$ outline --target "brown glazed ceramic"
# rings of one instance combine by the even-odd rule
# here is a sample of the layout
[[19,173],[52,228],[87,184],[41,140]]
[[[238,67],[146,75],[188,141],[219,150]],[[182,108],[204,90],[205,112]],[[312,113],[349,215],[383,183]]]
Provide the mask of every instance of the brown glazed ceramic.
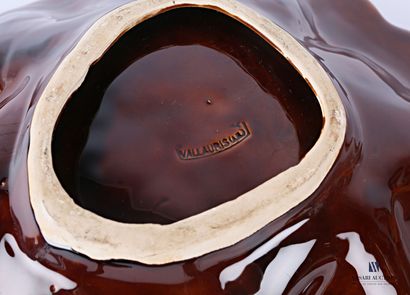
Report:
[[118,0],[96,1],[45,1],[0,15],[0,237],[0,294],[11,295],[76,294],[233,294],[410,294],[410,153],[410,58],[410,33],[388,24],[368,1],[258,1],[244,0],[140,1]]
[[[309,197],[324,179],[335,161],[342,146],[346,128],[346,116],[341,100],[329,77],[314,57],[287,33],[264,17],[257,14],[246,6],[230,0],[160,0],[131,2],[105,15],[92,26],[59,65],[43,92],[36,106],[30,129],[30,144],[28,154],[28,180],[31,204],[42,235],[50,245],[74,250],[96,260],[124,259],[147,264],[165,264],[195,258],[231,246],[250,236]],[[120,220],[109,219],[76,204],[61,184],[54,170],[53,136],[57,122],[67,116],[62,113],[71,95],[81,86],[85,85],[84,78],[92,65],[99,62],[112,44],[123,41],[119,37],[145,20],[188,8],[195,9],[207,9],[237,20],[250,27],[285,58],[295,68],[311,87],[315,94],[322,113],[323,126],[315,143],[306,155],[295,165],[227,202],[220,202],[204,211],[188,213],[187,217],[169,224],[149,223],[125,223]],[[208,113],[207,122],[221,114],[227,119],[237,123],[231,123],[230,132],[221,130],[221,122],[214,124],[212,140],[202,145],[204,134],[198,132],[197,139],[190,135],[204,128],[199,125],[189,133],[184,125],[195,126],[194,121],[187,119],[184,111],[189,109],[188,103],[179,102],[182,94],[176,95],[169,91],[177,110],[173,111],[177,125],[173,127],[172,113],[166,109],[165,101],[170,98],[153,93],[160,98],[160,107],[147,113],[150,122],[167,123],[161,130],[170,130],[164,135],[152,128],[139,127],[148,139],[153,131],[155,141],[167,141],[159,148],[150,148],[149,152],[161,168],[166,167],[169,160],[173,163],[172,172],[176,176],[179,167],[189,171],[188,175],[204,175],[204,170],[197,163],[235,163],[246,158],[237,153],[255,142],[255,134],[268,129],[256,125],[253,119],[263,120],[259,113],[252,115],[242,110],[235,118],[227,115],[236,108],[225,103],[218,108],[218,112]],[[151,209],[144,211],[161,211],[161,205],[172,204],[172,200],[178,202],[178,208],[184,209],[182,196],[173,187],[178,184],[167,176],[168,189],[160,194],[161,201]],[[191,82],[169,83],[168,90],[176,87],[191,95],[188,102],[197,104],[194,91],[189,91]],[[197,69],[189,74],[190,80],[197,79],[192,85],[197,92],[204,83],[218,85],[206,79],[201,79]],[[266,110],[265,106],[256,100],[257,93],[239,92],[235,95],[216,95],[226,101],[226,97],[237,99],[244,95],[255,95],[255,106]],[[206,106],[215,103],[211,97],[215,90],[205,88],[195,94],[207,97]],[[274,153],[277,148],[264,144],[266,148],[254,147],[247,152]],[[116,183],[110,178],[106,183],[112,186],[118,185],[127,191],[133,190],[122,181]],[[215,199],[213,191],[209,195],[194,199],[194,204]],[[238,166],[233,172],[223,171],[224,175],[246,176]],[[167,113],[168,119],[155,120],[154,114],[158,110]],[[138,197],[133,206],[145,207],[147,197]],[[153,91],[167,85],[165,80],[155,79],[158,84]],[[211,70],[210,63],[203,67],[217,77],[220,71]],[[131,142],[133,133],[116,142]],[[224,79],[219,78],[225,89],[232,89]],[[126,149],[132,155],[138,152],[127,145]],[[138,89],[126,89],[127,94],[138,93]],[[147,189],[150,180],[137,185]],[[184,71],[183,65],[176,64],[172,68]],[[168,160],[159,156],[159,151],[168,155]],[[221,178],[219,186],[230,178],[226,176]],[[184,58],[189,55],[183,53],[184,59],[181,63],[193,64]],[[120,86],[113,86],[105,91],[109,93]],[[128,84],[137,84],[134,75]],[[236,186],[236,180],[223,186]],[[146,96],[143,103],[154,101]],[[157,185],[146,193],[159,190]],[[225,74],[226,79],[233,78],[233,74]],[[237,80],[237,84],[245,86],[245,82]],[[189,180],[185,180],[183,185],[189,187]],[[189,198],[195,197],[195,193],[191,190]],[[242,104],[246,100],[242,99],[236,102]],[[116,165],[124,166],[121,162],[116,161]],[[84,95],[79,94],[80,99],[85,100]],[[66,145],[54,143],[62,148]],[[151,177],[158,181],[156,174]],[[190,140],[194,143],[181,143]],[[141,43],[147,39],[140,38]]]

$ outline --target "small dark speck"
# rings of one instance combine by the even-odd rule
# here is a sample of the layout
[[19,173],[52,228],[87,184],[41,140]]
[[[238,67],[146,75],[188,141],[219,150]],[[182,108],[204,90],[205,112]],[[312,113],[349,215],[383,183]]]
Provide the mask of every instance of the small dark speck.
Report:
[[210,99],[209,99],[205,102],[209,105],[213,104],[212,103],[212,100]]
[[7,253],[10,257],[15,257],[15,255],[14,251],[11,246],[6,240],[4,243],[4,246]]

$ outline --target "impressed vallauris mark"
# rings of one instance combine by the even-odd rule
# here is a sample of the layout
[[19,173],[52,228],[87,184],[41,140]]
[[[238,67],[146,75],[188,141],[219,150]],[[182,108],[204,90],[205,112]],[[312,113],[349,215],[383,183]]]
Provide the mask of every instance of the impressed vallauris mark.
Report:
[[178,157],[182,160],[192,160],[206,157],[211,156],[216,154],[227,150],[242,142],[248,138],[252,134],[246,122],[242,122],[234,126],[238,128],[234,133],[215,141],[209,143],[200,147],[191,147],[177,148],[176,150]]

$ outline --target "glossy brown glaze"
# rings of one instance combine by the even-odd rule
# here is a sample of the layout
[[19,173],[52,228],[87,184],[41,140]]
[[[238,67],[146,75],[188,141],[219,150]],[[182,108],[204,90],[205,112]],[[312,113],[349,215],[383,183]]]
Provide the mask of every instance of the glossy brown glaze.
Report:
[[313,145],[320,133],[322,118],[319,104],[305,81],[281,55],[261,38],[241,24],[219,13],[208,10],[187,8],[168,12],[147,21],[124,35],[90,71],[82,86],[73,96],[62,114],[54,135],[54,165],[61,182],[78,204],[107,218],[125,222],[144,223],[169,223],[194,215],[237,197],[297,163]]
[[[410,135],[407,127],[410,123],[410,61],[406,55],[410,50],[410,33],[396,28],[387,23],[367,1],[257,1],[241,0],[246,4],[268,17],[291,34],[317,58],[330,75],[342,98],[348,115],[348,128],[344,147],[335,165],[321,186],[310,198],[251,237],[229,248],[193,260],[160,267],[152,267],[121,261],[98,263],[76,254],[48,246],[42,238],[34,220],[28,198],[26,162],[27,147],[29,143],[28,128],[34,106],[49,77],[62,58],[96,19],[126,1],[112,1],[96,4],[91,1],[74,1],[58,5],[51,1],[0,16],[0,26],[9,28],[0,33],[0,119],[0,178],[8,177],[7,186],[0,187],[0,237],[11,232],[23,251],[32,259],[40,261],[46,267],[62,274],[77,284],[76,289],[60,291],[56,294],[186,294],[256,294],[268,279],[273,285],[282,272],[273,270],[272,262],[291,246],[314,241],[313,246],[306,247],[307,255],[285,286],[283,294],[365,294],[365,290],[358,278],[359,273],[347,259],[349,244],[340,234],[357,232],[367,252],[372,254],[379,263],[384,276],[399,294],[408,294],[410,287],[410,224]],[[291,234],[253,261],[247,260],[246,267],[239,277],[223,285],[221,279],[230,265],[242,260],[283,231],[305,219],[309,220]],[[296,259],[298,255],[294,255],[286,261]]]

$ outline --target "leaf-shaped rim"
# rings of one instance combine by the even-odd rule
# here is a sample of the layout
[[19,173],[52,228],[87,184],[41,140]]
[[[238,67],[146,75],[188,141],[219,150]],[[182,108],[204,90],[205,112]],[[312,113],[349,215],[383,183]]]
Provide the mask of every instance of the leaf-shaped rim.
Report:
[[[54,246],[76,251],[96,260],[124,259],[149,264],[165,264],[194,258],[232,245],[250,236],[309,197],[318,187],[334,164],[344,141],[346,126],[346,115],[340,98],[328,75],[311,54],[284,30],[244,5],[232,0],[140,0],[125,5],[105,15],[90,28],[59,66],[46,87],[36,107],[30,130],[30,143],[28,159],[28,174],[31,204],[41,232],[48,243]],[[145,20],[166,11],[181,7],[201,7],[215,10],[235,19],[252,29],[280,52],[297,70],[304,78],[315,93],[320,105],[324,119],[324,125],[320,136],[314,146],[299,163],[235,199],[191,217],[168,225],[150,224],[129,224],[113,221],[99,216],[76,205],[62,187],[53,169],[51,146],[53,131],[60,113],[72,93],[82,84],[89,69],[121,35]]]

